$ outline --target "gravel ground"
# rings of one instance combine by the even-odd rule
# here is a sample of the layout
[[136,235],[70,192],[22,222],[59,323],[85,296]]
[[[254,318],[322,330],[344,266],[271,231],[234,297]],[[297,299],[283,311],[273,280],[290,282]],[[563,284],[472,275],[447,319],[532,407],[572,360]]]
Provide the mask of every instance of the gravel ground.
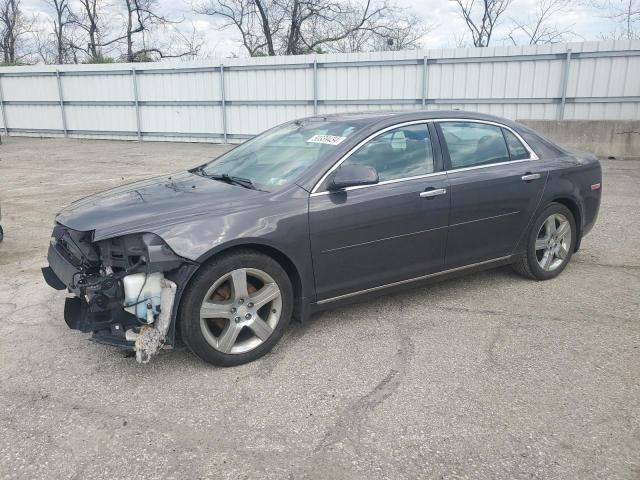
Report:
[[182,348],[164,352],[147,365],[140,365],[117,349],[90,343],[85,335],[67,328],[62,317],[64,294],[49,289],[39,277],[55,212],[76,198],[126,182],[194,165],[225,150],[216,145],[10,138],[0,147],[0,184],[5,240],[0,246],[0,477],[25,479],[162,478],[335,478],[640,479],[640,161],[604,160],[604,198],[598,223],[564,273],[557,279],[542,283],[527,281],[502,268],[319,314],[304,326],[295,323],[272,353],[251,364],[227,370],[208,366]]

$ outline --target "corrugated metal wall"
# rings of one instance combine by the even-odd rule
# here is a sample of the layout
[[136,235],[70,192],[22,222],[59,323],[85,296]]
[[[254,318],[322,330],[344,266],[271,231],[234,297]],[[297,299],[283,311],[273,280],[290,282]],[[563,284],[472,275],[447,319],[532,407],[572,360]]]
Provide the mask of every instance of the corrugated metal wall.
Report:
[[272,126],[291,119],[317,114],[378,109],[460,109],[484,112],[515,119],[615,120],[640,118],[640,41],[604,41],[529,47],[499,47],[476,49],[455,49],[212,60],[183,63],[40,66],[4,68],[0,70],[0,105],[2,112],[0,128],[10,135],[63,135],[86,138],[204,141],[241,141]]

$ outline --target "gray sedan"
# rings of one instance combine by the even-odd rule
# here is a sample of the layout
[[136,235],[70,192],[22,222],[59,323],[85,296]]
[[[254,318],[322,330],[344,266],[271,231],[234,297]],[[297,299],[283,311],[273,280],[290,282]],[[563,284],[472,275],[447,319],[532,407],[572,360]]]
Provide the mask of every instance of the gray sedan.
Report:
[[145,362],[162,347],[176,343],[176,332],[196,355],[212,364],[228,366],[249,362],[267,353],[278,342],[292,317],[304,322],[313,312],[402,287],[511,263],[519,273],[534,280],[548,280],[560,274],[596,221],[601,195],[601,168],[594,155],[565,150],[520,124],[496,117],[472,113],[432,111],[405,113],[368,113],[306,118],[275,127],[212,161],[190,170],[127,185],[79,200],[58,214],[43,275],[51,287],[72,292],[65,304],[65,318],[69,327],[92,333],[94,340],[135,350],[139,361]]

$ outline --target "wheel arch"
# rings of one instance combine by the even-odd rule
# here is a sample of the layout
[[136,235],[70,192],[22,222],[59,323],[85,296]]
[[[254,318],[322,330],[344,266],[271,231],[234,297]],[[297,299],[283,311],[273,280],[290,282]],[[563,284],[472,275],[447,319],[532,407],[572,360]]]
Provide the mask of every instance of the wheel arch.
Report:
[[582,213],[581,208],[579,202],[575,199],[569,196],[559,196],[553,199],[548,203],[558,203],[568,208],[571,212],[574,218],[577,230],[576,235],[576,241],[574,249],[574,253],[579,250],[582,237]]
[[247,239],[244,241],[237,241],[223,244],[215,247],[204,254],[197,260],[202,266],[218,255],[231,252],[238,250],[253,250],[269,257],[276,261],[286,272],[292,284],[294,296],[294,317],[302,322],[308,317],[308,312],[309,308],[308,303],[309,292],[306,291],[300,268],[283,250],[271,244],[253,239]]

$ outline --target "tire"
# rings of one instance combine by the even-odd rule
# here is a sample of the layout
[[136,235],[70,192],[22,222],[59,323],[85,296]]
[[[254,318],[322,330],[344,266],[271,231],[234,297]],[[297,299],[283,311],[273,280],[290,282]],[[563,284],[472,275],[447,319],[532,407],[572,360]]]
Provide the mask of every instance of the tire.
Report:
[[293,308],[293,291],[290,279],[282,267],[272,258],[252,250],[237,250],[213,258],[198,271],[187,287],[180,306],[178,326],[183,341],[192,352],[204,361],[219,366],[234,366],[254,361],[269,352],[282,336],[291,319]]
[[[516,272],[525,277],[537,280],[548,280],[556,277],[562,272],[571,259],[577,239],[577,231],[574,216],[566,206],[558,203],[550,203],[539,215],[528,233],[526,248],[526,252],[518,262],[513,265]],[[550,236],[549,229],[552,219],[556,230]],[[560,228],[569,228],[566,232]]]

